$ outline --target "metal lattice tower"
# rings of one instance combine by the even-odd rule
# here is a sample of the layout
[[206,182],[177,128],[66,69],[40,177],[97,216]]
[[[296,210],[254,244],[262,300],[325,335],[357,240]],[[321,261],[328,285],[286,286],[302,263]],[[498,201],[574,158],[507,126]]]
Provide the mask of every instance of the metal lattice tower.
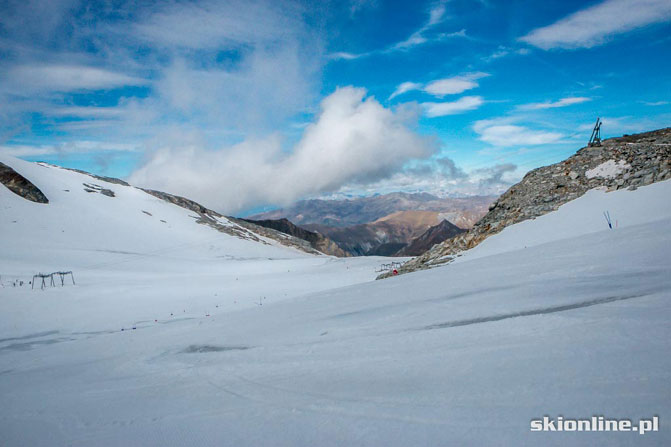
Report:
[[597,118],[596,123],[593,129],[588,145],[590,147],[597,146],[601,146],[601,135],[600,131],[602,123],[599,118]]

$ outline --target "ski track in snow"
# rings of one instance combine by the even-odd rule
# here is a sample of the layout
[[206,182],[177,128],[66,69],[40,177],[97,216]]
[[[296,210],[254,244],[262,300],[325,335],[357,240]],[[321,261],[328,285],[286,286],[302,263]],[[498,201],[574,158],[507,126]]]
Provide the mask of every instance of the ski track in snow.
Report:
[[496,322],[501,320],[531,316],[535,316],[567,311],[598,305],[648,296],[650,294],[638,294],[627,296],[614,296],[602,298],[566,305],[536,309],[507,314],[456,321],[434,324],[421,328],[421,330],[428,330],[450,328],[490,322]]

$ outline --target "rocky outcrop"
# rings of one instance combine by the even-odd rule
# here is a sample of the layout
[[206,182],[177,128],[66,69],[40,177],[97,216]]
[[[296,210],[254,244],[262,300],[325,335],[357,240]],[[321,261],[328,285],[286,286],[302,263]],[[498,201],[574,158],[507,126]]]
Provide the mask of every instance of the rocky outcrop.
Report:
[[[428,268],[449,262],[460,252],[474,247],[488,237],[501,231],[506,227],[522,221],[535,218],[555,210],[560,206],[583,195],[588,190],[602,186],[610,191],[625,188],[632,189],[671,178],[671,127],[659,130],[604,140],[602,146],[582,148],[574,155],[562,162],[532,170],[518,183],[513,186],[491,205],[488,213],[470,230],[436,246],[424,254],[406,263],[397,272],[401,274]],[[383,273],[378,279],[390,276]]]
[[430,250],[433,246],[453,237],[466,231],[454,225],[447,220],[443,220],[440,224],[430,228],[424,233],[418,237],[405,247],[396,253],[396,256],[418,256]]
[[15,171],[15,170],[1,162],[0,163],[0,183],[4,184],[10,191],[32,202],[47,204],[49,201],[39,188],[27,179]]
[[186,209],[202,214],[207,214],[216,217],[224,217],[215,211],[209,209],[192,200],[179,196],[155,190],[140,188],[147,193],[165,201],[169,202]]
[[287,219],[281,219],[253,220],[247,219],[239,219],[241,220],[259,226],[276,230],[282,233],[290,235],[308,242],[311,247],[322,253],[338,257],[349,257],[351,255],[338,246],[335,242],[319,233],[306,230],[295,225]]
[[[126,182],[120,179],[112,177],[102,176],[90,173],[79,169],[72,168],[58,167],[60,168],[75,172],[86,175],[105,182],[115,184],[126,186],[131,186]],[[44,164],[48,164],[43,162],[42,162]],[[55,165],[50,165],[53,166]]]
[[[162,200],[167,201],[181,207],[192,211],[197,214],[195,217],[197,223],[207,225],[221,232],[245,239],[267,244],[260,236],[275,240],[283,245],[298,249],[305,252],[318,255],[323,253],[311,246],[309,242],[282,232],[229,216],[225,216],[215,211],[211,210],[192,200],[160,191],[148,189],[141,189],[144,191]],[[229,225],[223,224],[220,218],[224,218],[232,224]]]
[[108,189],[96,184],[83,183],[84,188],[84,192],[85,191],[89,193],[99,193],[108,197],[115,197],[115,193],[112,190]]

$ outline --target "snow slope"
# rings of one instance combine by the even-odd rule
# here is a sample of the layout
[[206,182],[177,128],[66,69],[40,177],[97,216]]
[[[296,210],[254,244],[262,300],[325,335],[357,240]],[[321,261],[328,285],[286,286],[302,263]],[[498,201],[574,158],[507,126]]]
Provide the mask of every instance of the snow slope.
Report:
[[[50,204],[32,203],[13,193],[3,186],[0,190],[2,217],[0,221],[4,244],[14,255],[15,268],[21,268],[21,263],[26,261],[34,268],[33,260],[39,259],[43,270],[61,269],[67,266],[75,268],[88,268],[103,261],[123,263],[135,256],[153,256],[198,259],[218,257],[232,259],[245,258],[296,257],[301,255],[266,238],[267,245],[221,233],[210,227],[196,223],[197,214],[157,198],[137,188],[105,182],[87,175],[52,166],[26,162],[14,158],[0,157],[2,161],[33,182],[49,198]],[[98,192],[86,192],[87,185],[96,185],[112,191],[116,197],[109,197]],[[219,218],[218,223],[231,227],[238,227],[224,218]],[[82,251],[89,252],[90,256],[82,255]],[[103,253],[116,256],[99,256]]]
[[[0,427],[4,445],[269,445],[278,446],[383,445],[662,445],[671,443],[671,303],[671,217],[667,211],[671,181],[629,191],[589,194],[546,216],[527,223],[523,233],[516,233],[515,225],[482,243],[479,255],[467,253],[456,264],[375,282],[372,260],[282,255],[280,259],[251,258],[240,248],[240,260],[214,264],[207,245],[185,249],[186,254],[162,253],[86,271],[80,285],[39,291],[10,287],[0,288]],[[659,415],[661,431],[644,435],[629,433],[531,433],[528,421],[545,415],[581,418],[597,415],[638,420]],[[17,244],[0,255],[3,270],[10,267],[15,256],[25,269],[49,251],[30,253]],[[598,222],[606,208],[621,223],[615,231]],[[69,252],[69,260],[85,262],[89,251]],[[583,225],[565,226],[571,218]]]
[[[232,236],[196,222],[196,213],[152,196],[137,188],[102,181],[90,176],[58,167],[27,162],[11,157],[0,157],[0,161],[10,166],[34,183],[50,199],[48,204],[33,203],[0,186],[0,280],[5,287],[0,292],[4,296],[15,292],[8,289],[15,281],[24,281],[24,289],[29,289],[28,281],[38,272],[73,271],[78,287],[44,291],[66,301],[48,300],[27,290],[18,291],[27,307],[3,309],[10,324],[0,326],[0,337],[8,337],[54,321],[61,322],[72,330],[95,330],[102,326],[118,329],[135,321],[156,319],[157,309],[169,309],[175,316],[179,311],[182,317],[201,316],[229,306],[235,309],[256,305],[306,293],[374,279],[379,259],[358,259],[344,262],[332,257],[311,255],[255,234],[262,242]],[[115,197],[85,191],[85,184],[100,186],[113,192]],[[288,274],[292,271],[310,271],[310,280],[305,283]],[[234,228],[240,228],[223,217],[216,220],[219,224]],[[222,290],[234,298],[222,302]],[[337,276],[342,271],[348,275]]]
[[608,211],[613,226],[621,229],[665,219],[671,219],[671,204],[668,181],[651,184],[633,193],[627,190],[608,192],[602,189],[592,189],[579,199],[564,204],[557,211],[507,227],[501,232],[487,239],[455,260],[459,262],[561,240],[587,234],[609,230],[604,213]]

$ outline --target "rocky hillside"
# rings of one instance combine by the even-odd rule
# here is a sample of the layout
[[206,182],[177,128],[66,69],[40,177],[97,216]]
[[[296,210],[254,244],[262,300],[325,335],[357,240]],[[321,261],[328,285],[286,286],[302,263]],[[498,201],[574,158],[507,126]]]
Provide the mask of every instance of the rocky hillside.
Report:
[[341,200],[323,200],[317,199],[300,201],[288,208],[271,211],[247,217],[256,220],[287,218],[295,224],[303,227],[307,224],[319,225],[331,227],[350,227],[356,225],[369,223],[399,211],[430,211],[442,213],[444,218],[462,228],[471,228],[487,211],[488,206],[497,198],[493,196],[477,196],[458,198],[442,198],[426,193],[409,193],[398,192],[387,194]]
[[[576,154],[561,162],[532,170],[517,184],[513,186],[491,205],[488,212],[471,230],[446,241],[420,256],[404,264],[398,273],[406,273],[450,262],[460,252],[474,247],[488,237],[501,231],[506,227],[522,221],[535,218],[555,210],[562,205],[581,196],[590,189],[604,187],[611,191],[624,188],[632,189],[671,178],[671,127],[654,131],[604,140],[602,146],[581,148]],[[390,275],[384,274],[379,279]]]
[[[228,216],[224,216],[217,212],[209,209],[192,200],[160,191],[142,188],[142,190],[156,197],[181,207],[192,211],[198,214],[197,223],[207,225],[218,230],[218,231],[253,240],[262,241],[255,236],[258,235],[272,239],[279,242],[283,245],[295,248],[311,254],[331,254],[334,256],[341,256],[338,254],[328,253],[319,249],[315,248],[311,242],[305,239],[283,231],[270,227],[259,225],[253,222]],[[217,218],[225,217],[229,221],[237,225],[233,226],[221,225]],[[327,244],[319,245],[326,250],[336,252]]]
[[295,225],[286,218],[275,220],[259,220],[239,219],[235,220],[238,222],[242,221],[253,225],[272,229],[292,236],[307,241],[312,248],[322,253],[338,257],[349,257],[351,255],[338,246],[335,242],[319,233],[306,230]]
[[435,245],[453,237],[467,231],[454,225],[447,220],[443,220],[441,223],[428,229],[427,231],[415,239],[402,249],[396,253],[396,256],[418,256],[426,252]]
[[22,197],[33,202],[46,204],[49,203],[48,198],[44,195],[40,189],[27,179],[12,168],[4,163],[0,162],[0,183],[4,184],[9,190]]

